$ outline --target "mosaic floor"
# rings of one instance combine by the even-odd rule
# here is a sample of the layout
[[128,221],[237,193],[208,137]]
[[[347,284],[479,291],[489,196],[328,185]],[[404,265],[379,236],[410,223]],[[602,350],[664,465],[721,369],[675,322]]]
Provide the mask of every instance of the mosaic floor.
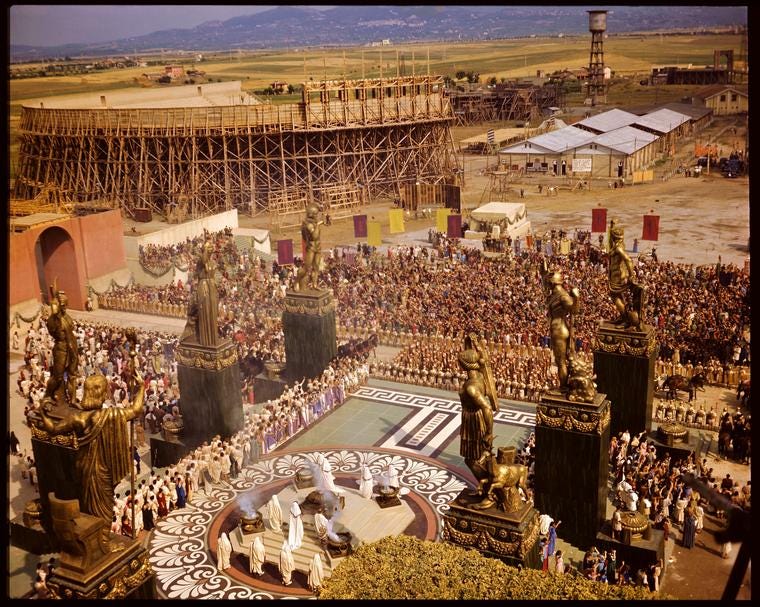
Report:
[[[293,482],[296,471],[314,461],[318,452],[324,454],[332,465],[337,484],[354,487],[363,463],[376,475],[391,462],[399,473],[400,485],[411,490],[405,499],[415,513],[415,520],[404,532],[426,539],[437,539],[448,504],[468,483],[469,474],[459,453],[460,404],[454,393],[372,379],[336,409],[273,453],[246,469],[228,485],[215,487],[209,495],[197,494],[186,509],[173,512],[157,524],[148,542],[151,563],[155,571],[157,591],[161,597],[176,599],[230,599],[304,597],[313,596],[306,584],[306,575],[295,573],[292,586],[282,587],[276,565],[265,564],[263,577],[252,576],[248,571],[248,555],[233,554],[231,568],[221,572],[216,568],[216,542],[221,531],[229,531],[238,523],[238,504],[254,502],[256,508],[262,507],[271,496]],[[503,401],[495,420],[495,445],[519,444],[533,428],[535,421],[534,409],[528,404]]]

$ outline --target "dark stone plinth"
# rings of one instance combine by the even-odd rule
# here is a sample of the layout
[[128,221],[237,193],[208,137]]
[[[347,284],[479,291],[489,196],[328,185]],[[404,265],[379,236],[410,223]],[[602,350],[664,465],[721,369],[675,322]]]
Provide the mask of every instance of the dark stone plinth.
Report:
[[198,445],[190,445],[180,438],[172,437],[168,438],[158,437],[151,437],[150,442],[151,466],[155,468],[159,468],[169,466],[175,464],[190,451]]
[[535,505],[540,512],[549,514],[556,520],[562,520],[561,537],[576,545],[585,546],[592,543],[605,517],[606,508],[610,431],[610,402],[604,394],[597,393],[594,403],[569,402],[563,395],[549,393],[542,396],[536,411]]
[[706,445],[704,440],[700,437],[698,432],[687,432],[687,442],[676,441],[670,444],[662,441],[662,438],[656,427],[646,435],[647,441],[652,442],[655,446],[658,459],[660,459],[669,453],[671,457],[671,462],[686,458],[691,452],[695,452],[700,460],[703,456],[700,452],[701,448]]
[[30,526],[26,525],[23,520],[23,515],[19,514],[9,522],[10,530],[10,544],[33,554],[41,555],[57,551],[56,547],[56,543],[53,537],[47,533],[39,523],[35,523]]
[[[76,500],[80,499],[76,465],[77,450],[69,435],[51,436],[32,427],[32,449],[37,471],[37,479],[41,506],[40,521],[41,527],[50,537],[50,542],[54,547],[58,544],[52,532],[50,512],[49,493],[56,495],[59,499],[68,500]],[[67,412],[66,417],[76,410],[71,409]]]
[[393,507],[402,505],[400,499],[395,495],[385,496],[381,495],[377,495],[375,499],[379,507],[384,509],[385,508]]
[[[651,529],[648,538],[643,537],[635,540],[628,544],[616,540],[611,537],[611,528],[608,522],[597,534],[594,544],[600,552],[614,550],[616,551],[616,560],[619,565],[622,560],[629,565],[632,572],[642,569],[649,572],[649,567],[659,559],[663,559],[660,580],[662,582],[668,560],[664,558],[665,548],[664,532],[659,529]],[[664,589],[660,583],[660,590]]]
[[237,432],[243,425],[243,413],[240,374],[237,356],[237,346],[229,339],[213,347],[189,343],[181,343],[176,350],[176,356],[178,363],[178,382],[182,397],[181,402],[182,416],[184,424],[181,440],[189,448],[193,448],[216,435],[227,438]]
[[298,490],[313,487],[315,486],[313,476],[310,470],[302,468],[296,472],[295,479],[295,484]]
[[287,383],[281,378],[269,378],[266,373],[260,373],[254,377],[254,399],[255,403],[260,403],[279,398],[287,386]]
[[620,328],[606,321],[600,321],[594,341],[594,371],[599,392],[605,393],[612,404],[611,435],[617,435],[627,429],[632,436],[651,429],[654,388],[654,368],[659,349],[656,341],[653,327],[643,324],[643,331],[628,330]]
[[478,510],[471,507],[482,499],[468,494],[472,489],[465,489],[449,505],[449,513],[444,518],[443,539],[453,544],[468,548],[475,548],[485,556],[499,559],[509,565],[540,569],[541,561],[538,542],[539,536],[539,512],[528,502],[520,510],[510,513],[504,513],[495,506],[485,510]]
[[127,545],[122,551],[112,553],[89,572],[83,575],[78,575],[62,566],[57,568],[46,582],[53,598],[73,600],[82,599],[156,599],[155,576],[149,563],[147,550],[136,540],[131,540],[111,534],[113,540]]
[[282,320],[285,339],[286,362],[287,366],[284,374],[286,379],[313,378],[319,376],[329,363],[337,354],[335,303],[331,292],[327,290],[306,290],[302,291],[289,291],[286,295]]

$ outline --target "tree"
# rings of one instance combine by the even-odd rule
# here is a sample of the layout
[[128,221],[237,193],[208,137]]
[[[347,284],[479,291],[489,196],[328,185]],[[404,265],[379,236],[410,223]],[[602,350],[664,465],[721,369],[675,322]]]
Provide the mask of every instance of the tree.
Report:
[[460,70],[456,72],[455,77],[458,80],[460,80],[466,77],[467,74],[468,73],[463,70]]
[[493,85],[497,84],[497,78],[494,76],[493,76],[488,80],[488,84]]
[[519,600],[590,599],[667,599],[667,595],[651,593],[648,589],[627,586],[612,586],[569,573],[563,575],[528,569],[521,570],[485,556],[476,551],[441,542],[423,541],[413,536],[388,536],[376,542],[360,546],[355,553],[340,562],[318,592],[318,599],[515,599]]

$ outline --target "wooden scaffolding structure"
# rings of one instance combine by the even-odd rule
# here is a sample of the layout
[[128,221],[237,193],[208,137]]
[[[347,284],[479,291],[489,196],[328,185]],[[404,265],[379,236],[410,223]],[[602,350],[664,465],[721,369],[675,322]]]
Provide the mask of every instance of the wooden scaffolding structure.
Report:
[[504,121],[517,120],[534,121],[541,117],[543,109],[553,106],[561,106],[563,102],[561,88],[553,83],[542,86],[509,84],[496,84],[493,89],[461,92],[451,91],[451,101],[457,126],[469,126],[491,121]]
[[191,218],[235,208],[255,214],[296,199],[295,191],[314,201],[326,186],[337,185],[345,192],[361,189],[360,205],[372,197],[397,194],[403,181],[443,182],[459,172],[450,128],[455,119],[440,76],[402,76],[394,78],[304,82],[302,102],[288,105],[252,105],[169,108],[89,109],[21,108],[19,164],[13,192],[16,198],[33,199],[45,185],[51,184],[73,201],[106,200],[132,217],[139,207],[164,215],[182,205],[187,207]]

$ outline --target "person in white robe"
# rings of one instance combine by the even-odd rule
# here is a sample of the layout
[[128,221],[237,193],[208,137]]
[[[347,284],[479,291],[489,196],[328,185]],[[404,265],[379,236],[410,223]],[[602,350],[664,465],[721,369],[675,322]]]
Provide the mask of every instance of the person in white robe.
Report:
[[366,499],[372,499],[374,482],[372,473],[367,465],[362,465],[361,474],[361,478],[359,482],[359,492],[362,497]]
[[315,530],[320,540],[326,540],[327,536],[328,527],[329,525],[328,520],[321,512],[317,512],[314,516],[314,520]]
[[217,552],[217,567],[220,572],[230,567],[230,559],[232,551],[232,545],[226,532],[223,532],[219,538]]
[[282,520],[282,512],[277,495],[273,495],[270,499],[267,506],[267,511],[270,527],[274,531],[278,532],[281,530]]
[[319,553],[315,553],[310,564],[308,576],[308,585],[310,589],[317,590],[322,584],[324,577],[324,572],[320,555]]
[[279,563],[280,572],[282,576],[283,585],[287,586],[292,583],[292,576],[295,566],[293,556],[287,540],[284,540],[282,546],[280,554]]
[[212,461],[209,463],[208,468],[209,474],[211,478],[212,484],[217,485],[221,482],[222,465],[218,456],[214,456]]
[[386,480],[388,487],[399,488],[399,484],[398,473],[393,465],[389,465],[386,469]]
[[264,571],[262,567],[265,561],[265,548],[261,538],[261,534],[256,534],[249,551],[249,571],[258,575],[262,575]]
[[301,510],[297,501],[293,501],[290,510],[290,514],[288,532],[288,543],[292,551],[301,547],[303,540],[304,530]]
[[331,465],[327,458],[323,458],[321,470],[322,470],[322,479],[323,483],[322,488],[335,494],[340,494],[344,493],[344,490],[337,487],[334,482],[334,478]]

